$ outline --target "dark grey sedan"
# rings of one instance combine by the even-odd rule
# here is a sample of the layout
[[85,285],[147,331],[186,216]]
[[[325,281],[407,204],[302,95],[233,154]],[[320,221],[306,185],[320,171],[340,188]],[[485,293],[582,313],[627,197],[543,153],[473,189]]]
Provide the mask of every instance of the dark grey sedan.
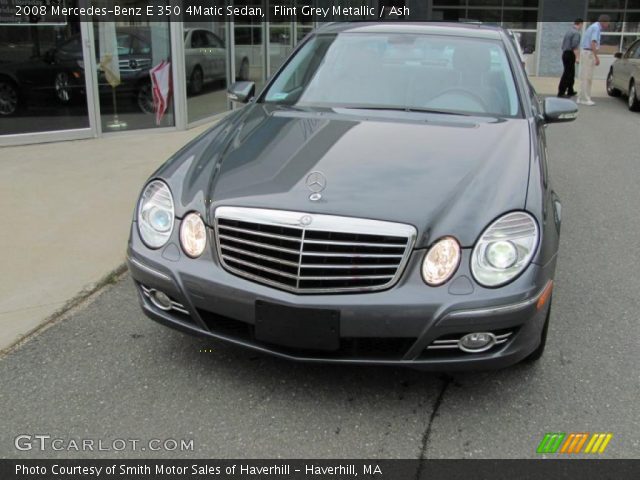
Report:
[[632,111],[640,111],[640,40],[638,40],[630,46],[625,53],[616,53],[616,59],[610,69],[607,79],[607,91],[610,96],[617,97],[626,94],[628,107]]
[[229,89],[232,100],[247,103],[174,155],[144,185],[132,226],[128,251],[129,265],[145,314],[164,325],[290,359],[302,361],[402,365],[445,370],[501,367],[541,357],[547,335],[562,213],[547,170],[545,125],[574,120],[577,108],[573,101],[555,98],[539,99],[528,81],[514,46],[502,29],[478,25],[330,24],[314,32],[302,43],[258,96],[251,82],[239,82]]

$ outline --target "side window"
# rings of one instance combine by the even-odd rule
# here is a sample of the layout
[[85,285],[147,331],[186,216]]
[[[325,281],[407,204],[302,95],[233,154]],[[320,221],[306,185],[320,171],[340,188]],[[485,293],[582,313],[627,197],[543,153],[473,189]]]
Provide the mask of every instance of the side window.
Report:
[[222,42],[216,35],[211,32],[206,32],[208,46],[215,48],[224,48]]
[[204,48],[208,46],[207,36],[206,36],[204,31],[202,30],[195,30],[192,34],[192,48]]
[[625,53],[623,57],[624,58],[629,59],[638,58],[638,53],[640,50],[640,42],[635,42],[637,43],[632,44]]
[[633,51],[630,58],[636,59],[640,59],[640,42],[636,42],[635,46],[631,48],[635,48],[635,49],[634,53]]

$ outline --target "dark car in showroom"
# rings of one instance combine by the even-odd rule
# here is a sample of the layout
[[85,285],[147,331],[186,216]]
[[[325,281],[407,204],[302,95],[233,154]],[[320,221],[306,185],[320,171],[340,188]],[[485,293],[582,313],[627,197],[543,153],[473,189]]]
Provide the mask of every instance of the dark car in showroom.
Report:
[[[46,99],[56,99],[64,105],[85,96],[85,82],[83,53],[80,33],[65,40],[55,47],[48,50],[41,56],[17,62],[0,62],[0,115],[8,116],[17,113],[26,103]],[[115,90],[120,102],[120,108],[133,107],[145,113],[154,113],[153,101],[149,71],[152,67],[152,51],[149,30],[144,27],[118,27],[116,34],[121,82]],[[110,105],[113,92],[103,71],[98,71],[98,83],[100,95],[106,97]],[[99,42],[96,42],[96,62],[100,63]]]
[[619,52],[614,55],[616,59],[612,65],[608,74],[606,82],[607,91],[610,96],[617,97],[625,95],[627,99],[627,104],[630,111],[640,111],[640,40],[636,40],[624,53]]
[[305,38],[259,95],[250,81],[231,85],[229,97],[245,104],[179,151],[151,176],[142,191],[133,219],[127,260],[145,315],[167,326],[293,360],[409,366],[435,370],[500,368],[542,356],[547,335],[560,232],[561,207],[548,174],[545,125],[576,119],[577,106],[570,99],[539,98],[528,82],[516,49],[504,29],[480,25],[342,23],[323,26]]

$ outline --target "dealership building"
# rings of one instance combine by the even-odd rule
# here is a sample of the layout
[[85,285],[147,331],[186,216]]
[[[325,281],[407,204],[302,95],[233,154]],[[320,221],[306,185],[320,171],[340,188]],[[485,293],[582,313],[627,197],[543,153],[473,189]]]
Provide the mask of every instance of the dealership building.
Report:
[[[419,20],[479,22],[502,25],[516,32],[525,55],[527,70],[531,76],[559,76],[562,70],[560,46],[564,34],[578,16],[592,22],[602,14],[608,14],[612,22],[602,37],[602,62],[594,75],[599,79],[605,78],[616,52],[623,50],[640,37],[640,0],[322,0],[166,1],[164,5],[182,10],[166,10],[170,16],[147,15],[147,7],[164,3],[152,0],[65,0],[64,5],[72,7],[108,7],[116,3],[132,13],[112,19],[83,15],[51,14],[52,10],[28,11],[24,8],[39,3],[50,9],[52,0],[7,0],[0,3],[0,146],[119,135],[146,129],[161,131],[188,129],[210,121],[233,108],[226,96],[226,87],[238,79],[255,81],[259,90],[298,44],[318,24],[325,21],[368,20],[367,15],[349,17],[331,11],[333,5],[356,12],[373,12],[386,20]],[[253,13],[264,11],[265,17],[195,15],[185,18],[185,9],[194,4],[205,5],[249,7]],[[302,6],[329,9],[327,16],[304,16]],[[19,10],[28,15],[16,15]]]

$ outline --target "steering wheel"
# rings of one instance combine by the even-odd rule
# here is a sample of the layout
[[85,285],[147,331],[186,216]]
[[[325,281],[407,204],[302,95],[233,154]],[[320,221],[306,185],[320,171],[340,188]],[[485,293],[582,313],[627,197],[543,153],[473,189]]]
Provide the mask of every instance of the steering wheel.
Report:
[[488,112],[489,110],[488,106],[485,100],[477,94],[464,88],[458,87],[452,87],[442,91],[435,96],[430,99],[428,103],[429,103],[436,99],[448,94],[453,93],[466,95],[466,96],[474,101],[479,105],[480,105],[485,112]]

